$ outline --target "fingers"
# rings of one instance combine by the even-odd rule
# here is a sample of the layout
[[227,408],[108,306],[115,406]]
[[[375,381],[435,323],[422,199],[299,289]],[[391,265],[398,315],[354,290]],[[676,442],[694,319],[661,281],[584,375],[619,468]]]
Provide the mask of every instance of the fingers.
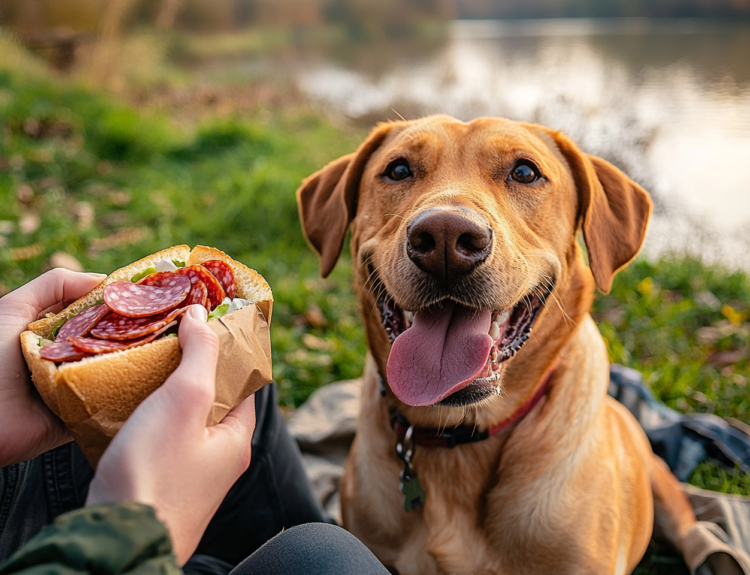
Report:
[[254,395],[251,395],[227,414],[217,427],[225,427],[243,436],[247,436],[251,438],[254,430],[256,421],[255,414],[255,410]]
[[242,473],[249,467],[252,453],[252,439],[256,421],[254,395],[251,395],[226,415],[220,423],[210,428],[209,432],[216,448],[216,452],[226,449],[231,455],[230,459],[237,465],[237,472]]
[[191,305],[181,321],[179,329],[179,338],[182,349],[182,359],[180,365],[167,380],[162,388],[171,398],[182,417],[194,417],[205,421],[215,396],[215,378],[219,348],[218,337],[208,326],[206,322],[207,313],[204,307],[199,305]]
[[99,285],[106,276],[102,274],[77,273],[62,268],[58,268],[45,273],[23,286],[3,298],[7,304],[23,311],[25,318],[30,322],[35,320],[39,312],[66,300],[73,300],[84,295]]

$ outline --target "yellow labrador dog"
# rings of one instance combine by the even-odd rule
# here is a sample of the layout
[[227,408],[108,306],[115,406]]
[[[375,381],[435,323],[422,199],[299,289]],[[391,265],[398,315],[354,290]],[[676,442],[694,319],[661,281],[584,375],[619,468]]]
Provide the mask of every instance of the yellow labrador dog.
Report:
[[[358,432],[345,472],[341,491],[344,526],[361,539],[392,572],[402,575],[449,574],[629,574],[644,554],[653,530],[655,506],[667,535],[676,546],[696,519],[676,479],[652,452],[644,434],[630,413],[607,395],[609,367],[605,344],[589,314],[595,286],[607,293],[615,273],[633,259],[642,244],[652,205],[647,193],[611,164],[581,152],[565,135],[544,127],[488,117],[466,123],[444,116],[380,124],[356,152],[336,160],[306,180],[297,195],[305,235],[320,256],[322,276],[331,273],[350,227],[355,276],[369,346]],[[577,239],[582,230],[587,250],[588,267]]]

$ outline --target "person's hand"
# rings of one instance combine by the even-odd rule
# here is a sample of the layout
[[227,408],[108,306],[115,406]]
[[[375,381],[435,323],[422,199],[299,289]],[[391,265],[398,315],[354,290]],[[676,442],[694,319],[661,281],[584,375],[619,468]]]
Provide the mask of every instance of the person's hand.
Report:
[[64,424],[44,404],[30,380],[30,376],[21,349],[19,335],[45,311],[58,313],[72,301],[94,289],[106,276],[99,274],[78,273],[63,269],[55,269],[44,274],[0,299],[0,387],[0,468],[18,462],[28,460],[72,439]]
[[179,565],[184,564],[196,548],[209,522],[229,489],[250,464],[251,443],[255,422],[254,395],[248,398],[231,412],[216,426],[206,427],[215,394],[215,375],[218,356],[218,338],[206,323],[206,309],[198,305],[190,307],[181,322],[178,334],[184,355],[179,366],[162,386],[145,399],[125,423],[102,456],[89,490],[87,506],[116,501],[132,501],[151,505],[169,529]]

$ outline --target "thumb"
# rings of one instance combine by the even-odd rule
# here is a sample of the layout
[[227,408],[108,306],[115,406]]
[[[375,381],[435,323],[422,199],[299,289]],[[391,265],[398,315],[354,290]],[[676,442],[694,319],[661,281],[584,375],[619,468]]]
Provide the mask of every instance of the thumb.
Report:
[[162,387],[164,391],[178,407],[183,415],[188,417],[194,416],[205,421],[215,396],[215,378],[219,349],[218,337],[206,323],[207,313],[202,305],[191,305],[181,321],[179,329],[179,339],[182,350],[182,359],[178,368],[171,374]]

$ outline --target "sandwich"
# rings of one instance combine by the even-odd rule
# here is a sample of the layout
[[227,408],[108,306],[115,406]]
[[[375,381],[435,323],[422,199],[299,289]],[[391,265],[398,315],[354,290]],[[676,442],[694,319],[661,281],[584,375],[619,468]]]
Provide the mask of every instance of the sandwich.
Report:
[[180,245],[155,253],[112,273],[96,288],[60,312],[31,323],[21,337],[22,349],[39,394],[51,410],[65,422],[90,462],[94,465],[121,425],[142,401],[165,381],[179,364],[182,352],[176,335],[180,319],[190,304],[207,307],[209,326],[219,335],[220,351],[214,407],[208,423],[215,424],[231,409],[271,380],[270,326],[273,298],[271,290],[262,276],[213,247]]

